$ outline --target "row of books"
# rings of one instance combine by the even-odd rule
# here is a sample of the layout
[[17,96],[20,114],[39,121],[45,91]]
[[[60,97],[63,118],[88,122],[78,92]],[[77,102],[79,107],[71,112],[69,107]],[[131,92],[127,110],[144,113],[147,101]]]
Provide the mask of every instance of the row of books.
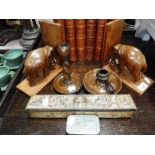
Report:
[[104,31],[105,25],[108,21],[109,20],[101,19],[55,19],[54,22],[59,23],[62,25],[63,29],[63,40],[69,43],[70,47],[70,61],[86,61],[84,60],[92,61],[94,60],[99,62],[100,58],[103,45]]

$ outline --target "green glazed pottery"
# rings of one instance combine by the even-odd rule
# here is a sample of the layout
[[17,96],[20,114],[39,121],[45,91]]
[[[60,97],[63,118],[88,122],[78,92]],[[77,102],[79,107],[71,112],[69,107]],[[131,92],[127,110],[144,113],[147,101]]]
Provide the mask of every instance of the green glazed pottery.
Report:
[[23,50],[19,49],[15,49],[7,51],[4,55],[1,54],[0,56],[1,62],[5,63],[8,67],[11,66],[17,66],[22,62],[23,58],[23,53],[24,55]]
[[11,77],[9,73],[9,68],[5,66],[0,66],[0,88],[6,86],[10,80]]

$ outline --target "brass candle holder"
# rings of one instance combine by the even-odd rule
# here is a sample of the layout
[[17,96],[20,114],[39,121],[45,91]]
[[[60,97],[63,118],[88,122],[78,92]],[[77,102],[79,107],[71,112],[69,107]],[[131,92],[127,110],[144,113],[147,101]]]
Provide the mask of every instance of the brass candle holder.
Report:
[[69,58],[70,48],[68,43],[64,42],[60,43],[58,47],[58,51],[61,62],[61,64],[63,68],[63,73],[59,74],[54,80],[53,85],[56,91],[63,94],[70,94],[78,92],[82,87],[83,83],[81,78],[79,74],[75,73],[71,73],[69,70]]
[[83,81],[85,89],[90,93],[93,94],[115,94],[119,93],[122,87],[122,83],[117,76],[114,76],[116,75],[112,73],[107,71],[108,70],[102,69],[96,69],[92,70],[85,74]]

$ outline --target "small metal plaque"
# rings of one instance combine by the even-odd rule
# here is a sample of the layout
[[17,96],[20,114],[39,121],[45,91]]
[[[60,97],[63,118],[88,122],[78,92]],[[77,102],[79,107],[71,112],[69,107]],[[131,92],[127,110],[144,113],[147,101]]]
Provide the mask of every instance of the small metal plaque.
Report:
[[99,119],[97,116],[91,115],[71,115],[67,118],[66,129],[67,134],[74,134],[87,135],[91,135],[89,134],[94,135],[99,134],[100,130],[100,126]]

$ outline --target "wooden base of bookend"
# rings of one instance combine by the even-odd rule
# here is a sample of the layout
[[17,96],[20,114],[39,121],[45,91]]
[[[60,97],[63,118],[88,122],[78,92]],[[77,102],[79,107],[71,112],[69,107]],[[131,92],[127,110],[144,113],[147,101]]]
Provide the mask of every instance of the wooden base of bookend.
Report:
[[89,94],[79,95],[59,95],[54,94],[50,95],[35,95],[31,97],[25,109],[30,117],[33,118],[66,118],[70,115],[77,115],[75,114],[82,115],[95,115],[101,118],[128,118],[132,117],[132,116],[137,109],[135,104],[131,96],[131,95],[124,94],[110,95],[93,95]]
[[58,66],[56,66],[56,68],[50,71],[49,75],[41,81],[39,82],[35,85],[31,87],[30,88],[29,81],[26,79],[25,79],[15,87],[29,96],[31,96],[35,95],[43,88],[51,81],[63,70],[62,67]]
[[143,79],[138,83],[134,83],[133,81],[133,77],[129,74],[131,73],[126,72],[122,75],[123,74],[118,74],[118,69],[116,67],[112,66],[112,68],[109,64],[107,65],[103,68],[117,75],[120,79],[127,87],[138,95],[140,95],[140,96],[144,94],[149,87],[151,87],[154,83],[154,81],[148,77],[144,75],[143,74]]

